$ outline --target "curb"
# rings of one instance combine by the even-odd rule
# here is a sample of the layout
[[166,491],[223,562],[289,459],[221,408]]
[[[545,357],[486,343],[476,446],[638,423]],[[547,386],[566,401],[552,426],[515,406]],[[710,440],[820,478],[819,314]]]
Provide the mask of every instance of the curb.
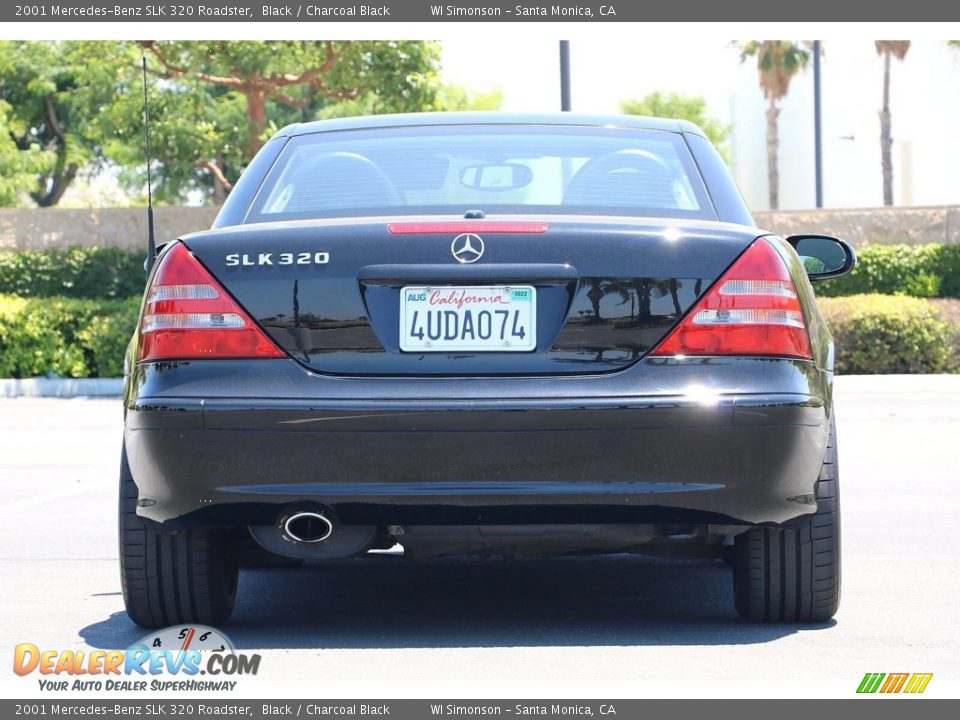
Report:
[[835,377],[835,390],[843,393],[854,394],[876,393],[880,394],[901,393],[917,394],[928,393],[935,393],[939,394],[960,392],[960,374],[886,374],[884,375],[839,375]]
[[34,378],[30,379],[0,379],[0,398],[32,397],[41,398],[110,397],[120,398],[123,391],[123,378],[85,378],[81,379],[45,378]]

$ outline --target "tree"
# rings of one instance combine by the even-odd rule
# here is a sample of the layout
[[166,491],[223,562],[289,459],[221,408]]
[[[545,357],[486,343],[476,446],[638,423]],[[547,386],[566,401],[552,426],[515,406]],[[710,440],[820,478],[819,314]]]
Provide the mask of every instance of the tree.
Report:
[[706,103],[703,97],[685,95],[677,93],[656,91],[639,100],[634,99],[621,101],[620,108],[624,114],[686,120],[698,125],[723,155],[727,158],[730,127],[707,112]]
[[876,52],[884,59],[884,70],[882,107],[879,113],[881,130],[880,136],[882,173],[883,179],[883,198],[885,207],[893,205],[892,130],[891,115],[889,104],[890,96],[890,81],[891,57],[895,57],[898,61],[903,61],[910,47],[910,41],[875,41]]
[[[424,110],[445,111],[489,111],[498,110],[502,103],[502,91],[498,88],[485,92],[473,92],[454,84],[445,84],[438,87],[434,101],[431,107],[420,108]],[[314,118],[318,120],[376,114],[377,110],[377,98],[370,93],[354,99],[347,100],[323,107]]]
[[[369,101],[368,112],[379,113],[431,109],[436,96],[440,49],[436,43],[413,41],[308,41],[242,42],[238,41],[160,42],[149,41],[139,44],[150,55],[152,70],[160,79],[164,93],[178,95],[176,106],[192,103],[190,108],[197,116],[191,127],[180,128],[177,136],[203,135],[203,151],[193,158],[193,167],[208,174],[206,183],[217,200],[224,196],[241,170],[272,133],[285,124],[313,120],[323,108],[364,98]],[[191,183],[175,176],[168,178],[171,190],[182,196],[184,187],[197,186],[197,177]],[[172,137],[168,145],[175,158],[183,148],[183,142]]]
[[4,101],[0,101],[0,207],[9,207],[19,205],[21,198],[36,187],[36,178],[50,162],[51,157],[35,143],[26,148],[19,147],[13,138],[22,132],[15,129],[10,105]]
[[156,198],[161,201],[181,201],[188,196],[222,200],[253,155],[271,134],[286,124],[312,120],[330,107],[363,99],[366,113],[399,112],[435,109],[439,84],[439,44],[418,41],[130,42],[17,42],[0,42],[0,99],[10,104],[7,134],[21,151],[43,159],[30,196],[40,207],[55,206],[78,173],[113,165],[125,187],[140,193],[145,179],[141,53],[147,53],[151,72],[150,93]]
[[[1,172],[7,175],[15,165],[33,174],[33,181],[28,189],[19,180],[18,185],[40,208],[56,205],[84,165],[90,160],[91,153],[82,131],[105,98],[101,97],[87,107],[73,103],[71,95],[77,86],[73,64],[65,58],[70,43],[48,42],[0,41],[0,101],[6,103],[4,140],[9,139],[24,156],[5,159]],[[97,63],[96,56],[84,60]]]
[[808,64],[811,54],[809,50],[794,41],[761,41],[753,40],[740,43],[741,63],[756,57],[760,85],[769,104],[766,112],[767,126],[767,154],[769,205],[774,210],[779,208],[778,130],[779,102],[787,95],[791,79]]
[[500,110],[502,103],[502,92],[499,87],[486,92],[474,92],[453,84],[444,84],[438,89],[436,101],[436,109],[442,111],[491,111]]

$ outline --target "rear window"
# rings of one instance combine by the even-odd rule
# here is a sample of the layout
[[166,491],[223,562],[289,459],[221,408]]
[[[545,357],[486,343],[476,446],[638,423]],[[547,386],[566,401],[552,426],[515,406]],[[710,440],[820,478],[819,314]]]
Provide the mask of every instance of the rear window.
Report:
[[289,141],[262,186],[244,222],[248,223],[324,217],[459,214],[475,208],[490,214],[602,214],[711,219],[716,216],[682,135],[673,132],[554,126],[459,126],[429,126],[326,132],[294,137]]

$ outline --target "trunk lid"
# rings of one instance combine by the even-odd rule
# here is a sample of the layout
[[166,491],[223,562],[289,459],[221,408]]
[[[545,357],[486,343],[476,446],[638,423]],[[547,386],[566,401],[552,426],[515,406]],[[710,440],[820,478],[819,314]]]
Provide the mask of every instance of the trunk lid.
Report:
[[[580,217],[522,217],[472,221],[448,217],[317,220],[235,226],[185,236],[182,241],[279,345],[294,358],[316,372],[340,375],[426,376],[437,375],[547,375],[606,372],[627,367],[652,349],[758,234],[753,228],[706,221]],[[491,286],[534,288],[535,296],[535,349],[523,352],[447,350],[440,352],[401,352],[401,289],[410,286],[420,288]],[[454,257],[453,241],[467,231],[482,239],[483,255],[464,264]],[[535,231],[508,223],[541,223]]]

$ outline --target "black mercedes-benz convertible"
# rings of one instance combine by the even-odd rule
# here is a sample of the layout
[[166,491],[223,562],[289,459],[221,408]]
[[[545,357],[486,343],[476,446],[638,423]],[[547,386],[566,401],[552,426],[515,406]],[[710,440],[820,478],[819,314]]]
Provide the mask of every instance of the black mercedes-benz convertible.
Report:
[[263,145],[223,205],[212,228],[165,244],[151,265],[139,324],[128,351],[119,517],[123,594],[129,616],[141,626],[224,622],[233,610],[239,570],[252,556],[331,561],[400,545],[407,556],[630,553],[722,559],[732,566],[736,610],[753,621],[820,622],[835,614],[840,596],[840,534],[836,436],[832,409],[833,345],[808,281],[849,273],[856,259],[847,243],[818,234],[780,238],[757,228],[716,148],[690,123],[645,118],[454,113],[353,118],[289,126]]

